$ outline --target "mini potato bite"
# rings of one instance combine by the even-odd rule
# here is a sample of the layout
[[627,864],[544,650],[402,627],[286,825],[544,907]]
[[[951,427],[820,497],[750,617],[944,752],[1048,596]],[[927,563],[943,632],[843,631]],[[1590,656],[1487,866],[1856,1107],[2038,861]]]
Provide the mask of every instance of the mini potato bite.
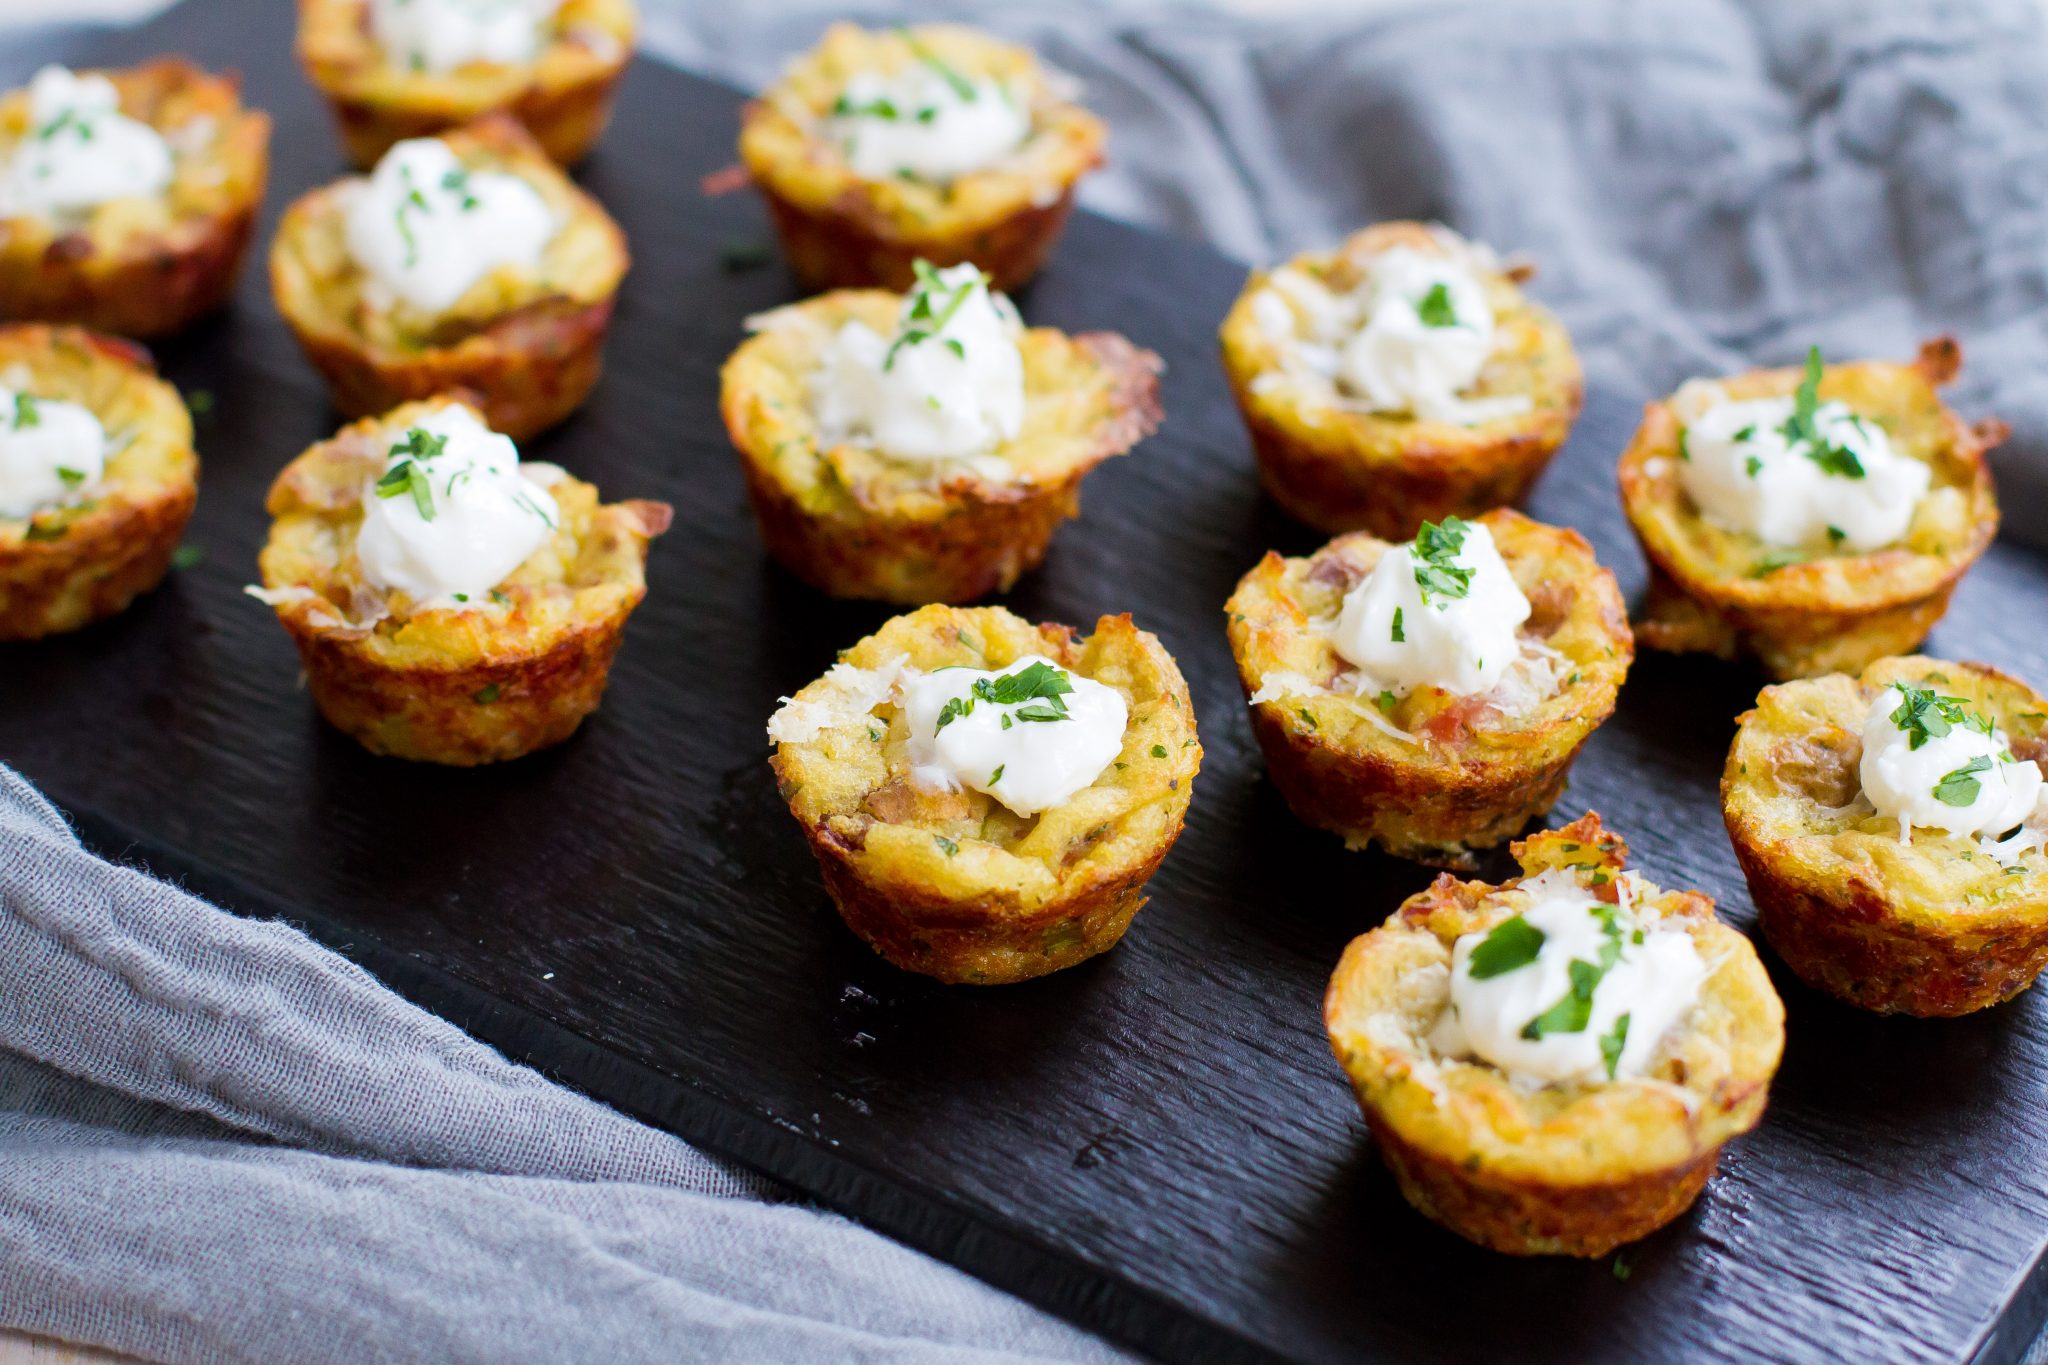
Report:
[[198,471],[191,418],[176,389],[156,377],[148,353],[134,344],[71,327],[0,325],[0,640],[27,640],[73,630],[117,613],[162,581],[196,503]]
[[1749,941],[1715,917],[1712,899],[1695,891],[1663,891],[1626,867],[1627,846],[1592,814],[1513,845],[1523,874],[1497,886],[1444,875],[1345,950],[1324,999],[1325,1025],[1382,1156],[1409,1202],[1424,1215],[1481,1246],[1509,1254],[1599,1257],[1674,1220],[1697,1199],[1727,1142],[1758,1124],[1783,1050],[1783,1008]]
[[1651,403],[1619,466],[1623,505],[1651,567],[1651,586],[1637,630],[1647,648],[1755,657],[1779,680],[1860,669],[1877,659],[1915,649],[1944,613],[1957,582],[1994,538],[1999,516],[1984,452],[2004,439],[2007,428],[1993,418],[1969,425],[1940,401],[1936,389],[1952,380],[1962,364],[1958,344],[1944,337],[1926,344],[1910,365],[1871,360],[1823,367],[1816,348],[1804,369],[1757,371],[1714,382],[1692,381],[1667,400]]
[[1271,552],[1240,583],[1227,605],[1229,639],[1270,776],[1298,819],[1338,834],[1355,850],[1374,843],[1399,856],[1438,866],[1469,869],[1475,851],[1503,843],[1556,803],[1580,746],[1611,713],[1634,654],[1625,608],[1616,581],[1577,532],[1540,524],[1509,508],[1426,526],[1410,546],[1391,545],[1361,531],[1339,537],[1308,558],[1288,559]]
[[911,287],[918,258],[944,266],[971,260],[990,274],[997,289],[1016,289],[1036,274],[1070,214],[1076,181],[1102,161],[1106,130],[1099,120],[1072,101],[1070,79],[1046,69],[1030,51],[965,27],[939,24],[872,32],[844,22],[830,28],[817,48],[790,64],[781,81],[747,107],[738,149],[747,171],[766,199],[792,270],[811,288]]
[[764,542],[772,555],[802,580],[833,595],[911,604],[967,601],[1005,589],[1041,561],[1060,522],[1078,515],[1081,481],[1098,463],[1125,452],[1157,427],[1159,358],[1112,333],[1065,334],[1050,328],[1024,328],[1014,309],[971,264],[939,271],[921,262],[919,285],[906,297],[877,290],[836,292],[762,316],[722,372],[722,412],[741,461]]
[[167,335],[223,305],[235,286],[265,189],[270,122],[266,115],[242,108],[237,78],[213,75],[182,59],[160,58],[129,69],[79,73],[46,66],[29,86],[0,96],[0,318],[76,324],[140,339]]
[[333,108],[348,155],[358,167],[368,168],[397,142],[456,129],[495,112],[517,118],[551,159],[565,167],[581,160],[608,124],[617,84],[632,56],[638,19],[631,0],[563,0],[549,4],[479,5],[458,0],[299,0],[298,61]]
[[1882,1013],[1949,1017],[1992,1006],[2030,987],[2048,961],[2048,804],[2042,797],[2041,762],[2048,757],[2048,701],[2016,679],[1983,665],[1912,656],[1878,661],[1855,676],[1836,674],[1767,687],[1741,722],[1724,771],[1721,800],[1730,837],[1757,904],[1763,936],[1802,980],[1850,1004]]
[[785,700],[768,725],[777,782],[822,868],[825,885],[849,927],[892,964],[951,983],[1006,984],[1057,971],[1115,946],[1144,900],[1144,887],[1180,833],[1202,755],[1186,684],[1170,655],[1126,615],[1101,618],[1088,638],[1062,625],[1031,625],[1003,609],[932,606],[895,618],[845,653],[829,672]]
[[1360,230],[1333,252],[1306,254],[1271,272],[1254,272],[1221,327],[1223,366],[1251,436],[1262,482],[1276,501],[1295,518],[1328,533],[1365,529],[1390,541],[1412,537],[1423,522],[1470,516],[1521,500],[1566,438],[1584,402],[1581,369],[1563,325],[1521,291],[1532,269],[1504,266],[1487,250],[1435,225],[1389,221]]
[[306,451],[283,470],[268,495],[271,533],[259,560],[263,586],[250,592],[272,606],[300,652],[308,688],[326,720],[379,755],[464,766],[515,758],[567,738],[598,705],[628,618],[646,593],[643,572],[650,539],[668,529],[672,509],[656,501],[600,504],[598,490],[552,465],[520,462],[510,441],[487,428],[476,405],[452,396],[359,421]]
[[496,114],[445,137],[409,141],[392,148],[371,176],[347,179],[305,195],[287,210],[272,246],[269,266],[276,303],[345,416],[364,416],[460,387],[476,395],[493,430],[523,440],[563,420],[580,405],[598,379],[616,293],[630,262],[624,234],[598,202],[569,182],[514,119]]

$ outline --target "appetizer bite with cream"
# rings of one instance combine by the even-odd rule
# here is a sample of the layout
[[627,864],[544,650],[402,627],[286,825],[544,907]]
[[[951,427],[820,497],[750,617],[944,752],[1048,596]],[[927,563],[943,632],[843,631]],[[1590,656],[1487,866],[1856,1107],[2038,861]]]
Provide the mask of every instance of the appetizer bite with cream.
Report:
[[1946,1017],[1986,1008],[2025,990],[2048,963],[2048,814],[2041,764],[2048,755],[2048,701],[2019,681],[1986,666],[1911,656],[1877,661],[1857,676],[1838,674],[1767,687],[1742,719],[1723,774],[1722,801],[1728,831],[1758,907],[1762,934],[1801,979],[1851,1004],[1883,1013]]
[[54,64],[39,71],[29,86],[0,96],[0,317],[80,325],[142,339],[168,334],[222,305],[234,288],[264,191],[270,123],[264,114],[242,108],[236,78],[214,76],[183,60],[164,58],[121,71],[75,72]]
[[601,505],[598,490],[552,465],[521,461],[511,438],[490,429],[476,405],[448,396],[357,422],[302,454],[282,471],[268,495],[272,527],[260,560],[262,586],[248,591],[273,607],[301,653],[308,688],[325,718],[375,753],[456,766],[515,758],[567,738],[599,702],[628,617],[644,596],[647,544],[671,523],[667,504],[637,500]]
[[842,655],[825,675],[784,700],[767,725],[778,784],[820,864],[827,889],[852,930],[894,965],[953,983],[993,984],[1018,981],[1062,969],[1115,946],[1144,900],[1143,887],[1179,835],[1202,755],[1186,683],[1159,641],[1123,616],[1101,618],[1088,638],[1065,626],[1029,624],[1001,608],[966,609],[935,605],[893,619]]
[[522,440],[560,422],[579,406],[597,380],[616,293],[629,264],[624,234],[600,205],[568,180],[513,120],[496,116],[445,137],[410,140],[394,146],[368,177],[351,178],[307,194],[288,208],[270,252],[271,279],[278,307],[329,386],[332,403],[347,416],[361,416],[460,387],[478,396],[491,428]]
[[1827,367],[1814,348],[1802,370],[1759,371],[1718,381],[1691,380],[1668,400],[1651,403],[1619,466],[1623,504],[1651,567],[1651,586],[1637,634],[1650,649],[1755,655],[1780,680],[1854,669],[1916,648],[1943,614],[1956,584],[1994,538],[1998,514],[1984,452],[2005,438],[2005,427],[1994,419],[1966,425],[1936,394],[1960,370],[1961,352],[1952,338],[1927,343],[1912,364],[1866,361]]
[[369,168],[400,141],[439,134],[498,112],[516,118],[555,163],[571,166],[589,150],[609,122],[616,85],[632,55],[638,21],[632,0],[299,0],[298,60],[335,112],[348,154],[357,167]]
[[1241,581],[1227,605],[1229,639],[1271,778],[1297,817],[1338,834],[1355,850],[1376,843],[1397,855],[1436,866],[1470,868],[1474,852],[1506,841],[1555,804],[1580,745],[1610,714],[1634,655],[1619,586],[1577,532],[1543,525],[1507,508],[1469,522],[1453,517],[1424,525],[1414,541],[1394,546],[1360,531],[1339,537],[1308,558],[1286,559],[1272,552]]
[[1491,251],[1440,226],[1390,221],[1361,230],[1334,252],[1307,254],[1269,272],[1255,272],[1221,326],[1224,367],[1250,433],[1264,486],[1291,515],[1327,533],[1363,529],[1388,540],[1411,537],[1423,522],[1476,514],[1521,500],[1569,433],[1584,401],[1581,369],[1562,324],[1521,292],[1531,268],[1503,266]]
[[1783,1050],[1783,1008],[1749,940],[1716,919],[1712,899],[1696,891],[1663,891],[1626,867],[1626,845],[1592,814],[1513,845],[1523,874],[1496,886],[1444,875],[1345,950],[1325,996],[1324,1023],[1381,1154],[1408,1201],[1426,1216],[1484,1248],[1516,1255],[1601,1256],[1674,1220],[1697,1199],[1727,1142],[1758,1124]]
[[912,287],[916,259],[947,265],[972,260],[991,276],[997,289],[1016,289],[1037,272],[1070,213],[1076,181],[1101,162],[1106,132],[1100,121],[1074,102],[1073,81],[1048,69],[1029,51],[965,27],[937,24],[872,32],[838,23],[745,112],[739,150],[747,172],[766,198],[791,267],[809,287]]
[[798,577],[833,595],[911,604],[966,601],[1007,588],[1042,559],[1057,525],[1078,514],[1080,481],[1101,461],[1125,452],[1157,427],[1159,359],[1111,332],[1075,335],[1024,326],[1011,302],[971,263],[940,270],[920,260],[911,292],[838,291],[749,320],[754,333],[729,359],[722,373],[722,407],[768,551]]
[[74,327],[0,325],[0,640],[27,640],[76,629],[117,613],[163,581],[196,502],[198,469],[190,414],[175,388],[156,377],[150,357],[141,347]]

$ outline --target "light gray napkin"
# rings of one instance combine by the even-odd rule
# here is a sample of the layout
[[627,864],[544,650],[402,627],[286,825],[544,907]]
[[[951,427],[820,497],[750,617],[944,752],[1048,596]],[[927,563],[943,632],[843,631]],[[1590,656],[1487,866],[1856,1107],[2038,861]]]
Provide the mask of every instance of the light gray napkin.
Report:
[[1966,365],[1951,398],[1970,418],[1996,412],[2014,425],[2015,441],[1994,456],[2010,537],[2048,547],[2048,10],[2034,0],[1390,0],[1287,7],[1293,18],[1261,20],[1159,0],[888,3],[784,0],[755,6],[650,5],[650,44],[681,64],[757,88],[832,19],[964,18],[1031,43],[1085,82],[1088,100],[1111,124],[1111,167],[1085,183],[1082,202],[1116,215],[1202,237],[1246,260],[1264,263],[1389,216],[1435,219],[1538,264],[1537,293],[1565,317],[1594,382],[1631,396],[1661,395],[1689,376],[1799,360],[1813,343],[1833,357],[1912,357],[1920,340],[1948,331],[1962,339]]

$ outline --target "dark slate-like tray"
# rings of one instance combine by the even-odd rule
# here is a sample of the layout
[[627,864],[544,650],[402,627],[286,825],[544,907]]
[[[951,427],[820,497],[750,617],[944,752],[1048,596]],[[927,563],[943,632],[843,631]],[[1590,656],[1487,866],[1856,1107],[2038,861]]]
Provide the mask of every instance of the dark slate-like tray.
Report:
[[[716,408],[716,371],[749,313],[793,297],[781,267],[726,274],[720,248],[766,238],[752,198],[702,199],[697,177],[729,161],[740,100],[725,88],[643,62],[626,81],[618,124],[582,176],[627,227],[636,255],[594,402],[533,452],[595,480],[610,496],[662,497],[677,507],[602,710],[571,744],[505,767],[462,773],[376,760],[321,725],[297,683],[296,657],[268,611],[240,594],[266,529],[261,496],[278,467],[337,423],[269,301],[259,258],[233,312],[160,349],[169,376],[218,400],[199,424],[204,489],[190,537],[206,558],[120,619],[70,638],[0,651],[0,751],[74,814],[91,838],[253,915],[285,915],[465,1028],[600,1098],[746,1163],[1051,1309],[1164,1358],[2014,1361],[2048,1311],[2048,1000],[2040,993],[1958,1022],[1883,1021],[1818,998],[1774,967],[1789,1008],[1789,1049],[1763,1129],[1734,1147],[1696,1209],[1613,1264],[1503,1259],[1472,1248],[1409,1212],[1376,1162],[1319,1025],[1319,997],[1342,946],[1429,879],[1421,868],[1344,850],[1293,821],[1262,776],[1221,627],[1227,591],[1268,545],[1299,553],[1315,542],[1263,501],[1214,357],[1214,330],[1243,272],[1209,250],[1083,215],[1022,305],[1035,322],[1122,331],[1167,358],[1164,431],[1090,480],[1085,514],[1008,604],[1030,617],[1080,623],[1124,609],[1162,636],[1191,679],[1207,753],[1188,827],[1122,947],[1051,980],[1000,989],[947,988],[888,968],[841,927],[769,777],[762,727],[771,707],[889,613],[821,599],[763,561]],[[1718,819],[1715,784],[1734,720],[1760,682],[1738,666],[1646,657],[1580,762],[1558,819],[1600,809],[1659,883],[1706,888],[1744,928],[1753,914]],[[250,98],[278,118],[271,210],[343,169],[325,113],[289,62],[290,5],[196,2],[93,53],[114,62],[169,49],[245,72]],[[1931,646],[2048,682],[2048,640],[2039,629],[2048,562],[2002,547],[1972,574]],[[1585,531],[1634,592],[1643,574],[1617,510],[1611,467],[1635,413],[1598,393],[1531,510]]]

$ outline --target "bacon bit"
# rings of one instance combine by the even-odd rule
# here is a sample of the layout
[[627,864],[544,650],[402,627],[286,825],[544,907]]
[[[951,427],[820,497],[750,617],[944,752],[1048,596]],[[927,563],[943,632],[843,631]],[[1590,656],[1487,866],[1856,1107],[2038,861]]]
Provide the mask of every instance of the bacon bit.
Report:
[[1419,733],[1439,744],[1450,744],[1475,729],[1474,722],[1484,713],[1498,710],[1484,697],[1466,696],[1459,698],[1417,727]]
[[742,190],[751,185],[751,173],[743,163],[734,163],[702,177],[700,181],[700,193],[706,196],[716,197]]

